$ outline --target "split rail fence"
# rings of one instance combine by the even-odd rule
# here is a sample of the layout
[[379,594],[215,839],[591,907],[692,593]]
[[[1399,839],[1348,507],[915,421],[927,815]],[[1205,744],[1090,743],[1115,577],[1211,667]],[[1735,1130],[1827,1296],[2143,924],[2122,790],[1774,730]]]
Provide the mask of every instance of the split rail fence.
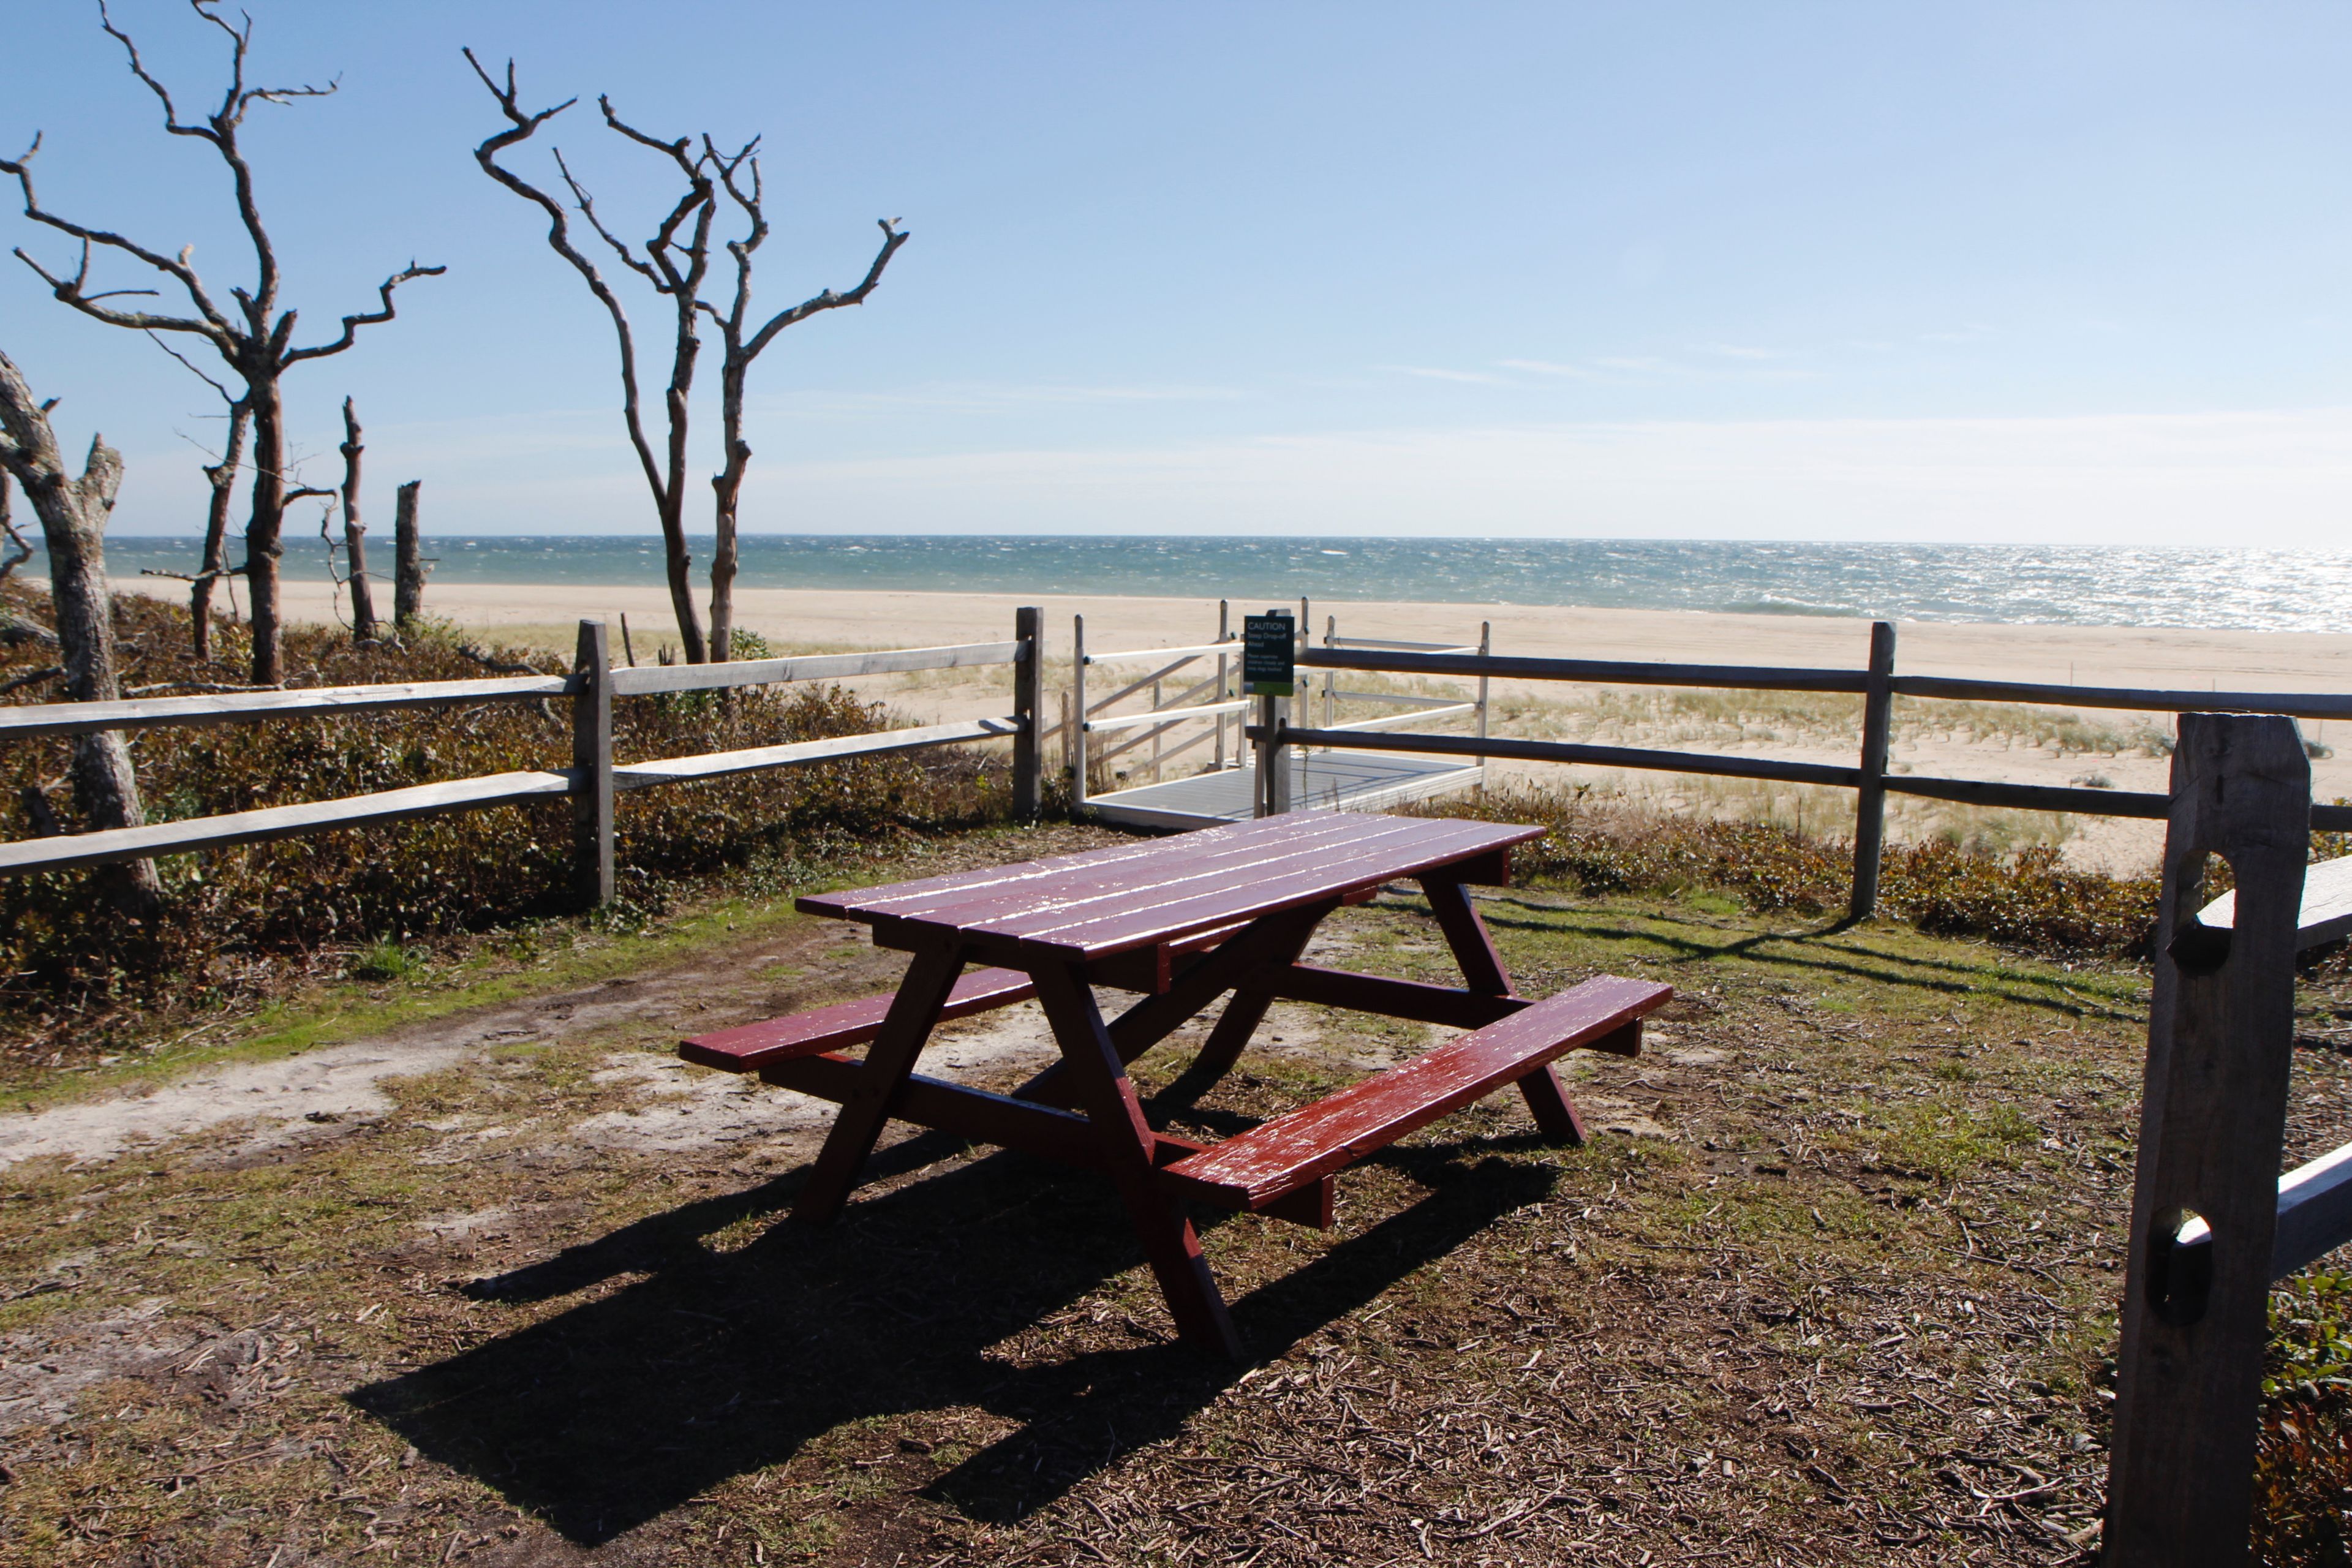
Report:
[[[2197,712],[2181,720],[2172,773],[2116,1378],[2105,1541],[2109,1568],[2221,1568],[2247,1562],[2271,1285],[2352,1238],[2352,1143],[2279,1176],[2294,1047],[2296,961],[2315,943],[2343,935],[2352,913],[2336,862],[2306,866],[2312,807],[2308,761],[2295,726],[2283,718]],[[2210,868],[2218,859],[2233,873],[2232,891],[2209,902]]]
[[[1884,849],[1886,796],[1892,793],[1979,806],[2164,820],[2171,802],[2165,794],[1922,776],[1888,771],[1893,699],[1902,697],[2171,713],[2227,712],[2315,719],[2352,719],[2352,695],[2194,691],[2091,687],[1895,674],[1895,627],[1874,623],[1865,668],[1763,667],[1570,659],[1348,647],[1303,647],[1297,658],[1300,668],[1622,686],[1845,693],[1861,696],[1864,704],[1858,760],[1851,765],[1478,735],[1439,735],[1390,730],[1373,735],[1349,727],[1303,727],[1282,718],[1248,727],[1244,733],[1269,757],[1285,746],[1356,749],[1586,764],[1847,788],[1857,792],[1852,915],[1859,920],[1875,913]],[[2352,831],[2352,806],[2313,805],[2309,826],[2315,830]]]
[[[505,702],[566,700],[571,705],[572,766],[449,780],[338,799],[0,844],[0,874],[23,874],[153,858],[559,796],[572,802],[574,889],[584,903],[610,900],[614,880],[614,803],[616,792],[998,738],[1012,739],[1013,810],[1022,820],[1034,819],[1040,805],[1038,731],[1042,673],[1042,610],[1017,609],[1013,638],[1001,642],[692,665],[612,668],[604,624],[581,621],[573,671],[559,675],[265,691],[100,702],[0,706],[0,742],[101,731],[254,722]],[[614,700],[935,669],[1012,666],[1012,712],[997,717],[631,763],[614,762],[612,709]]]

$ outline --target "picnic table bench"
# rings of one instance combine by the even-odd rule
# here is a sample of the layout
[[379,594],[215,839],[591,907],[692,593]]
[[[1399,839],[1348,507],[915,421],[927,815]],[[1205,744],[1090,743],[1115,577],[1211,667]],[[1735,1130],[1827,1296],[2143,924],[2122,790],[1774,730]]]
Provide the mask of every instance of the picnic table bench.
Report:
[[[839,1213],[887,1121],[900,1120],[1105,1173],[1116,1184],[1183,1339],[1233,1356],[1243,1349],[1184,1206],[1187,1200],[1326,1227],[1333,1221],[1333,1177],[1349,1164],[1488,1094],[1516,1085],[1546,1135],[1580,1144],[1585,1131],[1551,1064],[1572,1048],[1636,1054],[1642,1019],[1672,998],[1670,986],[1604,974],[1543,1001],[1518,995],[1466,889],[1507,882],[1510,848],[1544,832],[1536,826],[1320,813],[1275,816],[1171,838],[872,889],[799,899],[800,910],[867,924],[877,944],[913,955],[897,993],[691,1037],[679,1047],[684,1058],[830,1100],[842,1106],[795,1206],[794,1216],[823,1223]],[[1468,1030],[1445,1044],[1234,1137],[1208,1145],[1151,1128],[1127,1066],[1230,993],[1187,1075],[1205,1084],[1230,1070],[1276,1000],[1295,1000]],[[1308,965],[1300,958],[1325,917],[1403,878],[1419,883],[1464,978],[1458,988]],[[937,1024],[1034,998],[1042,1005],[1062,1059],[1009,1094],[991,1093],[913,1070]],[[1141,999],[1107,1021],[1096,988],[1139,993]]]

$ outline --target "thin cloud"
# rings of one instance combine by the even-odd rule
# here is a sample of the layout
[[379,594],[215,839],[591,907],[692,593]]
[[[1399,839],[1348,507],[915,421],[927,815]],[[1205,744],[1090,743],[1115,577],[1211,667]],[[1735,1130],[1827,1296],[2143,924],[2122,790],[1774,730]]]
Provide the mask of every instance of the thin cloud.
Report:
[[1460,384],[1506,385],[1512,384],[1507,378],[1486,372],[1418,366],[1395,366],[1394,370],[1408,375]]
[[793,415],[860,413],[877,409],[919,407],[971,411],[1019,406],[1234,402],[1263,396],[1262,393],[1224,386],[1180,384],[1097,384],[1040,383],[938,383],[879,391],[785,394],[759,400],[761,412]]
[[1590,366],[1531,359],[1507,359],[1499,362],[1505,367],[1540,375],[1587,380],[1605,379]]

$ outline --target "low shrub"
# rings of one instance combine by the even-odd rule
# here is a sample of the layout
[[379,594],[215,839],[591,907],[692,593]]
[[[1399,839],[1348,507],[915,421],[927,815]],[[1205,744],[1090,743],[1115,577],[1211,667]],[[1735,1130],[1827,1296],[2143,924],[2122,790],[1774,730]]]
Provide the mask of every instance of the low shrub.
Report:
[[[262,990],[288,962],[387,974],[413,959],[403,944],[571,909],[570,806],[561,798],[172,858],[158,864],[168,894],[161,918],[143,928],[115,916],[89,895],[90,874],[78,871],[0,879],[0,1025],[19,1052],[54,1052],[51,1037],[102,1036],[110,1012],[168,1003],[192,1007]],[[629,793],[617,805],[617,862],[625,910],[658,908],[685,880],[748,863],[878,851],[905,837],[997,816],[1010,796],[1002,761],[960,751],[873,758]],[[563,703],[508,704],[142,731],[129,737],[150,821],[176,820],[502,772],[569,766],[571,728]],[[791,686],[619,700],[614,709],[616,760],[626,763],[887,729],[887,713],[838,689]],[[478,655],[445,627],[425,627],[399,646],[353,647],[346,635],[309,627],[288,635],[289,685],[317,686],[482,678],[485,660],[559,673],[562,660],[505,649]],[[115,616],[125,689],[233,680],[247,654],[246,628],[223,619],[215,627],[216,663],[193,664],[183,610],[137,595],[120,596]],[[79,828],[68,776],[68,741],[14,743],[0,760],[0,838],[33,837],[37,797],[68,831]],[[0,585],[0,609],[46,625],[47,600],[15,584]],[[0,646],[0,682],[44,667],[50,649]],[[9,700],[38,701],[51,687],[35,682]]]
[[[1825,915],[1846,907],[1852,883],[1852,844],[1846,839],[1808,836],[1771,824],[1700,819],[1633,807],[1580,786],[1565,791],[1516,784],[1422,808],[1429,814],[1544,824],[1547,838],[1519,848],[1515,863],[1524,876],[1569,883],[1586,894],[1715,889],[1737,897],[1752,909]],[[1934,934],[1979,937],[2021,948],[2080,955],[2120,954],[2143,932],[2156,913],[2159,887],[2155,876],[2119,878],[2065,866],[2054,846],[2036,846],[2002,855],[1935,840],[1889,848],[1882,863],[1881,910]]]
[[2255,1554],[2259,1562],[2338,1565],[2352,1563],[2352,1273],[2316,1268],[2281,1282],[2273,1291],[2256,1469]]

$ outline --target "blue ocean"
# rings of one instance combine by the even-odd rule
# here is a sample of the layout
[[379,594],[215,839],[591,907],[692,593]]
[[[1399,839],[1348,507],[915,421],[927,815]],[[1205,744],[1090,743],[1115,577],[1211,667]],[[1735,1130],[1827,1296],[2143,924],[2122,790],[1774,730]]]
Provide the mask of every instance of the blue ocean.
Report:
[[[2352,551],[2308,552],[1843,543],[1433,538],[1262,538],[1197,536],[753,535],[741,541],[741,587],[980,592],[1352,601],[1381,600],[1671,609],[1927,621],[2135,626],[2284,631],[2352,631]],[[428,542],[436,581],[451,584],[659,584],[664,579],[657,542],[631,536],[436,537]],[[191,571],[199,552],[195,540],[123,536],[108,543],[110,572]],[[326,579],[323,545],[293,538],[284,558],[289,577]],[[709,562],[709,540],[696,542],[698,577]],[[374,549],[389,557],[389,530],[378,529]]]

